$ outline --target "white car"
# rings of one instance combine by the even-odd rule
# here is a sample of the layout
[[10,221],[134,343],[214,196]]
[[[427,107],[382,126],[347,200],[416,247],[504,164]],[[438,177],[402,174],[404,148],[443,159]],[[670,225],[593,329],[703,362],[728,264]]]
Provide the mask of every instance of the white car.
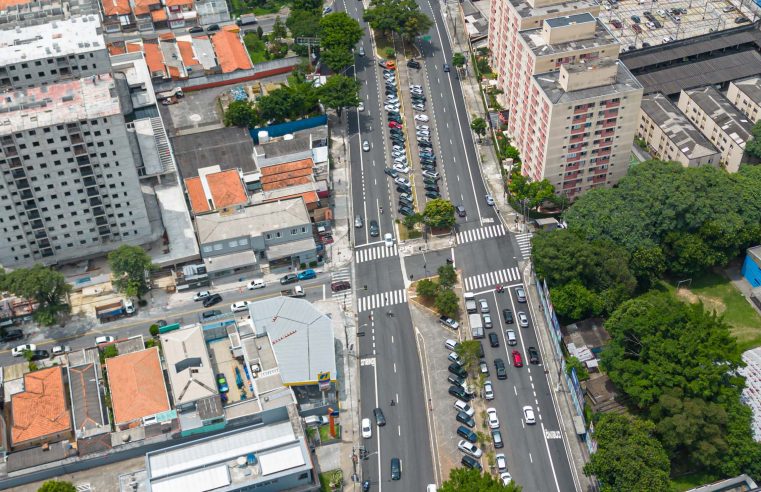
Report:
[[528,424],[534,424],[536,423],[535,416],[533,409],[531,406],[524,406],[523,409],[524,419],[527,425]]
[[395,163],[394,162],[393,169],[400,173],[407,174],[410,172],[410,168],[404,164],[402,163],[397,163],[399,162]]
[[194,297],[194,301],[200,301],[210,296],[212,292],[208,291],[203,291],[196,293]]
[[400,107],[398,105],[386,104],[384,107],[385,110],[390,112],[392,111],[397,113]]
[[496,409],[492,407],[487,408],[487,416],[489,428],[493,429],[497,429],[500,425],[499,420]]
[[395,183],[398,184],[409,187],[411,185],[409,179],[404,178],[400,177],[396,177],[394,180]]
[[363,140],[362,147],[363,151],[368,152],[370,149],[370,145],[368,141],[366,139],[364,142]]
[[458,444],[458,449],[467,454],[476,458],[480,458],[482,455],[482,450],[477,447],[476,445],[465,440],[460,440]]
[[455,352],[453,350],[448,356],[448,360],[449,360],[461,366],[462,366],[463,362],[462,358]]
[[507,470],[507,463],[505,455],[501,453],[495,456],[496,465],[498,469],[499,472],[506,472]]
[[254,279],[248,283],[247,288],[249,290],[254,290],[264,288],[266,287],[266,284],[263,279]]
[[487,380],[484,384],[484,398],[487,400],[493,400],[494,398],[493,386],[491,381]]
[[362,437],[366,439],[372,437],[372,429],[371,422],[369,418],[363,418],[361,424],[361,429]]
[[489,306],[486,300],[487,299],[479,299],[479,303],[480,309],[482,313],[489,313],[490,311]]
[[522,327],[527,327],[529,326],[529,322],[527,316],[524,312],[518,312],[517,314],[519,325]]
[[386,247],[393,247],[394,243],[394,239],[392,234],[390,233],[385,233],[384,236],[384,242]]
[[416,121],[427,122],[429,121],[429,117],[426,115],[418,114],[414,116],[414,118]]
[[105,335],[103,336],[96,337],[95,341],[96,345],[111,343],[112,343],[116,340],[114,336]]
[[411,90],[414,89],[422,89],[422,85],[412,84],[408,86]]
[[425,170],[422,173],[423,177],[426,178],[424,177],[435,179],[440,177],[439,173],[435,171],[431,171]]
[[492,206],[496,205],[495,204],[493,197],[490,195],[486,195],[485,198],[487,205]]
[[364,111],[365,107],[363,102],[359,102],[358,107],[357,105],[357,110],[361,112],[362,111]]
[[473,417],[475,410],[469,405],[465,401],[459,400],[455,400],[454,407],[458,412],[462,412],[466,413],[469,417]]
[[421,111],[425,111],[425,106],[421,104],[413,104],[412,106],[414,110]]
[[512,478],[510,473],[508,472],[504,472],[500,474],[500,478],[503,485],[508,485],[512,482]]
[[388,96],[386,99],[386,104],[398,104],[399,102],[399,101],[398,97],[394,96]]
[[415,126],[416,130],[422,130],[429,131],[430,129],[428,125],[417,125]]
[[479,364],[480,368],[480,373],[485,375],[488,376],[489,374],[489,370],[487,362],[482,360]]
[[34,351],[36,350],[36,345],[34,344],[25,344],[14,347],[11,352],[13,357],[18,357],[23,355],[25,350]]
[[54,346],[51,350],[51,354],[54,356],[62,355],[71,352],[71,347],[69,346],[64,346],[58,345],[60,346]]
[[236,302],[231,305],[231,311],[234,312],[239,312],[247,310],[248,306],[248,301],[238,301],[240,302]]

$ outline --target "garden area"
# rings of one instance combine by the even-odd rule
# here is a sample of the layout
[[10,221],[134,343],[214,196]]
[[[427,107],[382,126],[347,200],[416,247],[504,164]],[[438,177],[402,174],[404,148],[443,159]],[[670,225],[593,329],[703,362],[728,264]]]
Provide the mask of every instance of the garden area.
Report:
[[234,18],[244,14],[253,14],[258,16],[278,13],[283,7],[287,6],[289,2],[286,0],[267,0],[261,1],[234,0],[230,0],[231,9],[230,14]]

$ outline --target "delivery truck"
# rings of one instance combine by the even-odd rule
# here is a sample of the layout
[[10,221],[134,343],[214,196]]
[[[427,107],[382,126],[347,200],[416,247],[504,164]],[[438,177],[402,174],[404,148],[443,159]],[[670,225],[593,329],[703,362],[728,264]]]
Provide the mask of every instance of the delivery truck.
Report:
[[477,313],[469,315],[469,321],[471,329],[472,338],[477,339],[484,338],[484,329],[481,316]]
[[101,323],[108,322],[122,317],[131,315],[135,313],[134,305],[131,300],[127,299],[128,300],[120,300],[99,306],[96,306],[95,311],[96,316]]
[[477,313],[477,305],[474,293],[470,292],[464,293],[465,305],[467,313]]
[[302,286],[298,285],[296,285],[296,286],[290,289],[281,290],[281,295],[283,296],[294,297],[305,297],[305,292]]

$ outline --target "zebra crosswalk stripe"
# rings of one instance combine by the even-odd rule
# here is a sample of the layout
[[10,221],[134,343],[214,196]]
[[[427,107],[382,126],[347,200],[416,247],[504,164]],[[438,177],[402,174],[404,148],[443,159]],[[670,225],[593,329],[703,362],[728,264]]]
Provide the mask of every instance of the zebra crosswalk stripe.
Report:
[[525,257],[530,256],[531,248],[531,243],[532,233],[523,233],[525,234],[520,234],[516,236],[516,242],[518,243],[521,254]]
[[471,276],[464,279],[465,289],[469,291],[480,289],[487,287],[491,288],[499,284],[508,284],[520,279],[520,274],[517,267],[511,267],[513,268],[503,269]]
[[466,230],[456,234],[458,244],[461,244],[474,241],[502,236],[506,234],[506,231],[503,225],[497,224],[498,225],[487,226],[479,228]]
[[398,248],[396,244],[391,247],[386,247],[385,245],[381,245],[367,248],[359,248],[355,250],[356,263],[366,262],[374,260],[398,255]]
[[405,289],[400,289],[396,290],[367,296],[358,298],[358,312],[368,311],[382,307],[390,306],[407,302],[407,294]]

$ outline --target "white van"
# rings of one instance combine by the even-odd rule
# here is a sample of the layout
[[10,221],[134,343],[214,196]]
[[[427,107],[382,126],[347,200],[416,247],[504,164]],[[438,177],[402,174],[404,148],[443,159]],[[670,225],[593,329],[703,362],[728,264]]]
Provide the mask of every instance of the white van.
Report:
[[437,492],[437,486],[434,484],[429,484],[427,487],[426,492]]

